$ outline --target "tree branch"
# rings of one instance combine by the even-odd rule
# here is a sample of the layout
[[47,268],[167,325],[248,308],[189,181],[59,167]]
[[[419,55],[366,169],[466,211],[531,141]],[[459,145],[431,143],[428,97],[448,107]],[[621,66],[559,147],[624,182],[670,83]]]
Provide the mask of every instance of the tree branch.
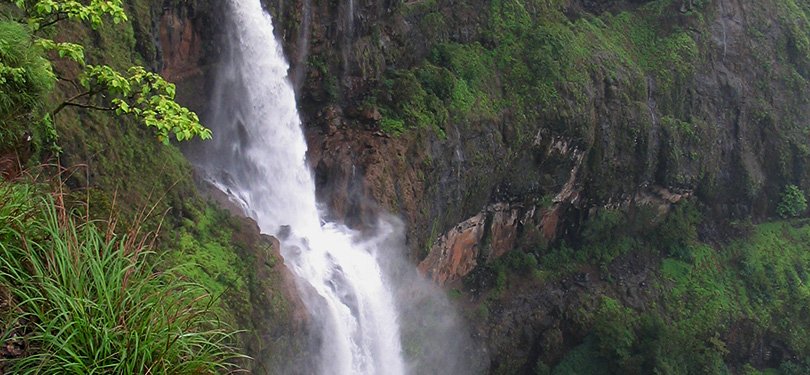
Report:
[[63,109],[68,106],[71,106],[83,108],[105,110],[114,110],[115,108],[95,106],[94,105],[77,103],[74,101],[83,97],[89,97],[98,93],[99,92],[94,90],[90,90],[85,92],[77,94],[72,97],[67,99],[61,103],[58,107],[51,112],[51,116],[53,117]]
[[59,106],[63,108],[69,106],[87,109],[99,110],[104,111],[113,111],[117,109],[118,108],[112,107],[105,107],[87,104],[68,102],[66,102]]
[[73,79],[69,79],[61,76],[57,73],[57,79],[60,81],[66,82],[71,84],[77,92],[81,92],[82,87]]
[[36,31],[38,31],[55,24],[59,22],[67,19],[67,17],[62,18],[64,17],[61,16],[65,16],[68,14],[65,12],[59,12],[54,14],[57,17],[48,22],[39,25],[39,26]]

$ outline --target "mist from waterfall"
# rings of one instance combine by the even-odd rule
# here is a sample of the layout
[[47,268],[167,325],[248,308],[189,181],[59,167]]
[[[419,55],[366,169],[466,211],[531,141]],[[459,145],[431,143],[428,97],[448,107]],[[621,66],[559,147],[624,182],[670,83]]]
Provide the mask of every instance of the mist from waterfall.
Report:
[[222,60],[217,72],[207,124],[213,129],[214,139],[200,145],[190,156],[209,182],[224,192],[250,217],[256,220],[262,232],[279,237],[285,265],[295,274],[299,292],[312,318],[318,358],[313,358],[313,369],[322,374],[391,374],[438,372],[451,374],[475,372],[461,353],[470,350],[469,337],[443,293],[420,277],[412,264],[406,261],[402,226],[396,218],[382,218],[374,232],[363,235],[339,223],[328,222],[316,201],[315,186],[306,158],[307,149],[282,48],[274,37],[271,17],[262,8],[260,0],[227,0],[227,31]]

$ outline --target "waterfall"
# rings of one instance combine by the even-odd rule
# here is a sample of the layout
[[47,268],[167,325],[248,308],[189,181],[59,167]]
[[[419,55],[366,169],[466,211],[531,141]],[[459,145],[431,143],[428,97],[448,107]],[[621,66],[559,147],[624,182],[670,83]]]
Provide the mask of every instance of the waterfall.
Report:
[[348,33],[350,38],[351,38],[355,35],[353,35],[354,31],[354,0],[349,0],[348,3]]
[[655,97],[656,83],[652,76],[648,76],[646,80],[647,98],[646,104],[650,117],[651,125],[647,139],[647,157],[645,169],[642,178],[641,184],[644,185],[648,184],[655,179],[655,171],[657,168],[658,149],[660,148],[660,128],[659,119],[657,113],[657,103]]
[[344,11],[346,12],[343,17],[345,21],[345,27],[341,49],[342,58],[343,76],[344,80],[349,75],[350,63],[349,59],[354,37],[354,0],[349,0],[346,4]]
[[358,240],[359,235],[344,226],[324,221],[316,201],[314,182],[305,158],[307,148],[296,107],[294,91],[287,76],[288,66],[281,47],[274,37],[271,17],[262,9],[260,0],[228,0],[229,5],[226,58],[219,69],[208,120],[214,131],[214,140],[206,143],[204,153],[196,163],[208,180],[239,203],[247,215],[255,219],[263,232],[276,235],[280,240],[285,263],[297,277],[302,298],[321,332],[319,366],[321,374],[405,374],[397,311],[392,287],[386,278],[378,258],[381,251],[379,242]]
[[302,17],[297,44],[298,46],[298,53],[295,62],[295,69],[293,82],[295,86],[296,94],[300,95],[300,90],[303,86],[305,79],[306,65],[310,47],[312,10],[311,7],[311,0],[304,0],[303,2]]

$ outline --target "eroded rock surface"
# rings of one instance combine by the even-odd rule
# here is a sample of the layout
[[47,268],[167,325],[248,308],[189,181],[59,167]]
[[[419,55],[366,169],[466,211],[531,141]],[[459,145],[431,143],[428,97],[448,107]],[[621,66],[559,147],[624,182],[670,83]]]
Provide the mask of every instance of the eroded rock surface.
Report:
[[437,240],[436,244],[432,247],[428,257],[419,264],[419,270],[441,285],[458,280],[467,274],[475,268],[480,251],[481,240],[486,232],[485,223],[486,215],[481,213],[461,223]]

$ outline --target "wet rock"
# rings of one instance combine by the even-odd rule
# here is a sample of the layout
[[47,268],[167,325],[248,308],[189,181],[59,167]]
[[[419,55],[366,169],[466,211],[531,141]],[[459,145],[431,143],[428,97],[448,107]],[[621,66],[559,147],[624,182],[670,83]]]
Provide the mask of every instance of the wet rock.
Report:
[[547,243],[554,240],[556,237],[562,209],[562,206],[556,205],[553,209],[545,211],[542,216],[540,223],[538,227],[543,236],[544,239]]
[[590,274],[586,272],[580,272],[582,273],[578,273],[574,276],[574,280],[576,284],[582,287],[586,287],[590,281]]
[[196,75],[201,75],[203,72],[199,64],[202,58],[202,39],[195,28],[194,24],[185,8],[167,8],[159,20],[159,41],[163,53],[162,57],[163,67],[161,73],[168,81],[178,82]]
[[431,277],[440,285],[457,280],[467,275],[481,260],[486,263],[490,263],[515,248],[517,242],[518,230],[524,221],[531,220],[531,215],[535,212],[533,208],[524,212],[523,206],[504,203],[497,203],[486,208],[474,216],[457,225],[443,235],[432,245],[428,255],[419,265],[420,270]]
[[469,273],[477,264],[477,260],[480,249],[479,244],[484,234],[485,228],[485,214],[481,213],[461,223],[440,238],[432,248],[427,258],[419,264],[419,270],[440,285],[455,281]]
[[282,225],[279,230],[278,235],[279,239],[284,240],[285,240],[290,236],[291,232],[291,227],[288,225]]
[[492,206],[492,222],[490,227],[491,243],[491,250],[487,260],[493,260],[505,254],[513,248],[516,241],[519,209],[511,208],[508,204],[500,203]]
[[360,114],[363,119],[370,121],[380,121],[382,118],[382,116],[378,109],[379,108],[374,107],[372,108],[367,108],[363,110]]

